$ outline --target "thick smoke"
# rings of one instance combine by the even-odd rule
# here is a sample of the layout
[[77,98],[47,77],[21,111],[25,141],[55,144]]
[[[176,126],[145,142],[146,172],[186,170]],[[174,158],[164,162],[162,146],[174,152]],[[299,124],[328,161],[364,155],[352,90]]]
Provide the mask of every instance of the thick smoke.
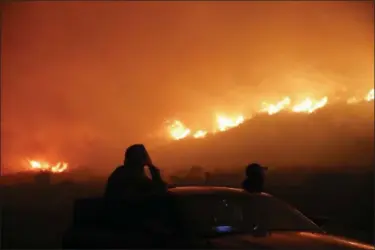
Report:
[[2,5],[1,82],[1,148],[2,164],[13,165],[15,170],[18,161],[26,157],[63,158],[75,163],[110,167],[121,159],[123,149],[133,142],[143,142],[147,145],[159,144],[152,136],[168,118],[178,116],[191,123],[211,119],[212,112],[225,110],[250,110],[264,99],[278,98],[284,95],[328,95],[344,89],[349,92],[365,92],[373,85],[374,49],[374,13],[373,2],[350,2],[222,2],[218,3],[204,2],[14,2]]

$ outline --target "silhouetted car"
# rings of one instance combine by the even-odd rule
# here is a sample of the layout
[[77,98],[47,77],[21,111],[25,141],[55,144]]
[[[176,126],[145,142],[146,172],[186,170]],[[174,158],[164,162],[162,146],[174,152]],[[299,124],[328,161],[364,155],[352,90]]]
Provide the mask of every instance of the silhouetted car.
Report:
[[169,189],[167,194],[144,197],[130,197],[124,201],[109,202],[99,198],[77,200],[75,204],[73,225],[64,233],[63,248],[77,249],[88,248],[213,248],[280,249],[374,249],[373,246],[364,244],[333,236],[327,235],[323,230],[297,210],[284,202],[268,194],[250,194],[240,189],[220,187],[177,187]]

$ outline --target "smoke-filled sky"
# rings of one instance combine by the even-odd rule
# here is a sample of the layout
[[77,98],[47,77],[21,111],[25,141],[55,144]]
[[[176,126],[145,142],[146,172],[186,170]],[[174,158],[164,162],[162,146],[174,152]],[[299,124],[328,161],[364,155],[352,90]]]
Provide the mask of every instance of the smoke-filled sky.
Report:
[[293,94],[307,93],[317,95],[331,94],[344,88],[365,92],[373,85],[374,53],[374,6],[372,1],[363,2],[293,1],[194,2],[182,1],[178,2],[74,1],[60,2],[34,1],[2,4],[1,93],[2,155],[48,154],[67,155],[77,159],[105,147],[123,148],[134,142],[154,143],[152,137],[162,128],[165,119],[178,118],[191,123],[206,122],[214,111],[233,112],[245,112],[264,99]]

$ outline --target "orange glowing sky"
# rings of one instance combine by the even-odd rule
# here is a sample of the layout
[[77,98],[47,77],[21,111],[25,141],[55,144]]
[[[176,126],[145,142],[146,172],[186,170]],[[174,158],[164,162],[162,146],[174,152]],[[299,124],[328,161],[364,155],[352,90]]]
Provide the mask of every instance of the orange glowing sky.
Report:
[[[177,118],[195,127],[208,126],[217,112],[230,113],[240,113],[253,108],[264,100],[276,101],[285,96],[299,98],[307,95],[316,97],[331,96],[339,92],[349,96],[366,93],[373,85],[374,51],[374,10],[372,1],[362,2],[272,1],[214,2],[129,2],[123,1],[115,2],[42,1],[38,2],[17,2],[2,4],[1,77],[2,90],[1,95],[2,157],[30,154],[46,154],[67,159],[90,158],[94,151],[99,160],[109,157],[96,153],[108,147],[120,149],[134,142],[153,143],[166,120]],[[118,161],[122,155],[116,152],[114,161]]]

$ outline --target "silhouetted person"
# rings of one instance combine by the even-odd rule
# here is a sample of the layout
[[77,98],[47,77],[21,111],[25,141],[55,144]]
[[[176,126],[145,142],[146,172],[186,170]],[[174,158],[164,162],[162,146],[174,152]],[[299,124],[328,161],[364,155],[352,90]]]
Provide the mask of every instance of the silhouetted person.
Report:
[[246,178],[242,184],[243,189],[251,193],[259,193],[264,191],[265,177],[265,171],[268,169],[256,163],[252,163],[247,166],[246,171]]
[[[141,194],[145,194],[157,192],[165,192],[167,188],[166,183],[162,179],[158,168],[154,166],[144,145],[140,144],[136,144],[127,148],[123,165],[116,168],[115,170],[108,179],[105,191],[105,197],[108,198],[121,199],[124,195]],[[149,168],[152,179],[149,179],[144,172],[145,165]]]

